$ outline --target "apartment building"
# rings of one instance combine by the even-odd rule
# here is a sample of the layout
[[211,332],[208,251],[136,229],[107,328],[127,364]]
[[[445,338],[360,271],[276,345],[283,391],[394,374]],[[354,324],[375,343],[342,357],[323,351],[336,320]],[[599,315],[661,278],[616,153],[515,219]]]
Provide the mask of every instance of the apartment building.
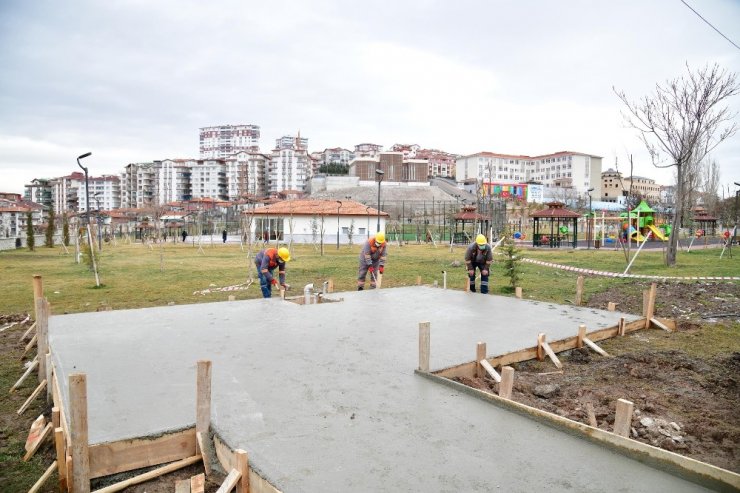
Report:
[[37,178],[32,180],[29,184],[24,185],[24,200],[33,202],[39,204],[48,209],[54,205],[52,193],[51,179],[43,178]]
[[418,149],[415,154],[416,159],[426,160],[428,163],[428,175],[431,177],[449,177],[454,178],[455,176],[456,160],[457,156],[446,152],[434,149]]
[[395,144],[391,147],[390,151],[395,152],[399,152],[403,154],[404,159],[413,159],[417,157],[417,152],[421,149],[419,145],[415,144]]
[[156,196],[155,192],[158,179],[157,173],[159,162],[146,162],[144,163],[130,163],[124,167],[124,171],[121,176],[121,206],[124,208],[140,208],[152,206],[156,204]]
[[267,191],[271,196],[285,190],[296,190],[304,193],[307,184],[313,173],[313,162],[307,150],[308,138],[301,138],[299,133],[297,137],[289,136],[284,136],[276,140],[276,147],[272,152],[270,159],[267,176]]
[[27,215],[29,211],[31,212],[33,225],[36,226],[43,224],[43,205],[22,199],[20,194],[0,192],[0,237],[5,238],[11,238],[25,236]]
[[220,125],[218,126],[204,127],[199,129],[200,133],[199,147],[200,151],[199,159],[213,159],[224,158],[237,152],[243,151],[248,152],[259,152],[260,127],[256,125]]
[[258,153],[239,152],[224,160],[226,167],[228,195],[230,201],[241,199],[246,195],[257,197],[263,197],[267,195],[266,180],[266,174],[269,167],[270,157],[264,154]]
[[379,153],[383,151],[383,147],[384,146],[370,143],[362,143],[355,146],[354,153],[356,158],[373,158],[378,157]]
[[155,161],[153,169],[154,177],[154,187],[153,196],[155,205],[159,205],[164,204],[192,199],[193,195],[191,183],[192,167],[197,165],[198,161],[193,159],[167,159],[160,161]]
[[661,194],[663,187],[650,178],[639,176],[623,176],[621,172],[610,168],[601,174],[601,189],[602,191],[601,200],[608,202],[619,202],[624,195],[628,192],[632,194],[639,194],[648,201],[659,202],[661,199]]
[[375,181],[377,178],[376,173],[376,169],[383,171],[383,181],[388,182],[428,182],[428,163],[426,160],[414,159],[404,159],[402,152],[380,152],[377,157],[372,158],[368,157],[357,158],[350,164],[349,175],[359,177],[360,181]]
[[221,159],[206,159],[198,160],[190,169],[191,179],[190,184],[192,192],[192,200],[199,199],[210,198],[220,200],[228,200],[228,182],[225,162]]
[[489,152],[482,152],[457,158],[456,162],[455,177],[457,183],[472,179],[485,183],[513,184],[533,181],[543,184],[546,196],[548,188],[572,189],[577,195],[585,195],[588,189],[594,188],[592,194],[596,197],[601,196],[601,175],[602,157],[578,152],[562,151],[551,154],[536,156],[502,154]]
[[348,165],[355,157],[355,153],[347,149],[338,147],[336,148],[327,148],[319,154],[319,166],[326,164],[335,164]]

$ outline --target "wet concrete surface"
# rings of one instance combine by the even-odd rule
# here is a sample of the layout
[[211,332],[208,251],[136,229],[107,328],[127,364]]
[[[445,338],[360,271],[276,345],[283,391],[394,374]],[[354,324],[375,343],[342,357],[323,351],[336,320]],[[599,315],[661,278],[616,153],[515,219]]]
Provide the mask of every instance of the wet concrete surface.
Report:
[[534,487],[547,491],[703,491],[701,487],[414,374],[418,361],[418,322],[431,321],[431,366],[434,370],[474,360],[477,341],[486,341],[489,356],[535,345],[538,332],[546,332],[549,341],[576,335],[578,324],[585,323],[589,330],[616,325],[621,315],[629,321],[638,317],[619,313],[423,287],[331,294],[342,302],[303,306],[275,299],[228,302],[55,316],[50,318],[50,342],[65,402],[68,398],[66,377],[75,371],[88,374],[90,444],[154,435],[195,424],[195,364],[200,358],[213,360],[212,427],[231,447],[248,451],[251,466],[282,491],[531,491]]

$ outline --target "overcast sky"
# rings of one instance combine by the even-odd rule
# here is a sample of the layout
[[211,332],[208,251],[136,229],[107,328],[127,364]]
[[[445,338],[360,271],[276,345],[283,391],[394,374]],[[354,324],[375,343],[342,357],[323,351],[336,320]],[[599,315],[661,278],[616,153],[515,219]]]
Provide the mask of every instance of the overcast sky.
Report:
[[[0,191],[19,192],[32,178],[61,176],[77,170],[75,157],[90,150],[93,154],[84,161],[92,175],[120,173],[126,163],[198,156],[198,127],[223,124],[256,124],[262,128],[261,150],[268,153],[279,136],[301,132],[311,151],[338,146],[351,149],[361,141],[380,144],[409,143],[466,155],[480,151],[533,155],[569,150],[604,156],[604,170],[619,162],[619,171],[628,172],[628,155],[634,154],[636,173],[669,185],[673,173],[653,168],[634,130],[626,128],[612,85],[636,99],[652,91],[655,83],[682,75],[687,69],[714,63],[740,75],[740,52],[678,0],[531,0],[381,1],[377,2],[321,1],[152,1],[146,0],[66,1],[2,0],[0,10]],[[698,12],[735,43],[740,44],[740,3],[736,0],[687,0]],[[720,165],[724,185],[740,179],[740,134],[712,153]],[[729,102],[734,111],[740,110],[740,96]]]

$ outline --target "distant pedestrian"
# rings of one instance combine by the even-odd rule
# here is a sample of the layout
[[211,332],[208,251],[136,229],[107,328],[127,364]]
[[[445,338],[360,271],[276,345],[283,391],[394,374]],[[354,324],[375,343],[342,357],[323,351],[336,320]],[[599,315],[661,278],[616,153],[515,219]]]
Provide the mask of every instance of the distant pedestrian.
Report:
[[476,277],[476,269],[480,270],[481,279],[480,290],[481,294],[487,294],[489,290],[488,287],[490,268],[492,261],[492,250],[486,238],[482,233],[476,236],[476,241],[469,245],[465,254],[465,262],[470,284],[470,292],[476,292],[476,287],[475,283]]
[[184,229],[181,234],[182,238],[182,242],[184,243],[186,241],[187,233]]
[[278,267],[278,276],[280,285],[287,290],[288,286],[285,281],[285,266],[286,262],[290,261],[290,254],[288,248],[282,247],[278,249],[274,248],[269,248],[261,251],[256,255],[255,260],[263,298],[270,298],[272,295],[272,286],[278,284],[278,280],[274,278],[273,273],[274,269]]
[[223,243],[226,243],[227,237],[227,231],[225,228],[222,232],[222,235]]
[[385,236],[383,232],[378,232],[375,236],[370,238],[364,245],[360,253],[359,262],[357,290],[360,291],[364,289],[367,273],[370,272],[370,289],[376,288],[377,280],[379,275],[383,274],[386,257],[386,245]]

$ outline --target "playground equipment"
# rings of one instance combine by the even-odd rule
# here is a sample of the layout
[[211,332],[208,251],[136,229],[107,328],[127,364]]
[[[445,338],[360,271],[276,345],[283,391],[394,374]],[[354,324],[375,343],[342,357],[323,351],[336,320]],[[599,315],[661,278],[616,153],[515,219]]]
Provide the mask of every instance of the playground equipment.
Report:
[[654,237],[655,237],[662,241],[667,241],[667,237],[663,234],[663,231],[662,231],[654,225],[649,223],[648,227],[652,232]]

